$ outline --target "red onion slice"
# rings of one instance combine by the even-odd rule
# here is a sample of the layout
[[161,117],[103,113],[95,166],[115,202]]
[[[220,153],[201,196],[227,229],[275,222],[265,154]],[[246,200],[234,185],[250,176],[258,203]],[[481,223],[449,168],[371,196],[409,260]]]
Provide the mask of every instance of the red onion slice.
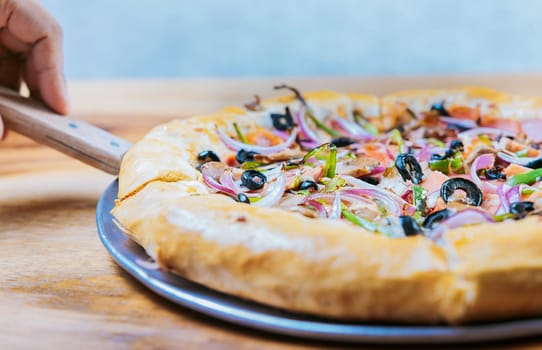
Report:
[[369,174],[366,175],[369,176],[378,175],[384,173],[386,169],[386,167],[382,166],[377,166],[371,170]]
[[309,199],[308,200],[306,199],[299,205],[307,205],[312,207],[317,210],[321,218],[327,218],[328,216],[327,210],[325,209],[324,205],[319,202],[315,200]]
[[473,181],[482,191],[494,193],[497,189],[497,185],[490,183],[487,181],[482,181],[479,177],[477,173],[478,170],[486,168],[492,168],[495,160],[495,156],[491,154],[482,154],[474,160],[470,168],[470,176]]
[[238,196],[234,189],[231,188],[218,182],[209,174],[208,169],[205,165],[205,164],[201,166],[201,171],[204,183],[209,187],[217,192],[221,192],[233,197],[234,197]]
[[285,141],[289,139],[290,134],[286,131],[274,129],[272,132],[277,136],[281,138],[281,139]]
[[512,154],[510,154],[503,152],[498,152],[497,155],[500,159],[506,161],[506,162],[520,165],[524,166],[530,162],[540,158],[536,157],[518,157]]
[[425,144],[420,150],[417,155],[417,158],[420,162],[425,161],[429,161],[431,157],[432,154],[430,144]]
[[500,204],[495,213],[495,215],[499,215],[501,214],[508,213],[509,211],[509,205],[510,203],[506,195],[510,187],[505,183],[500,185],[497,188],[497,195],[499,196]]
[[480,128],[476,128],[465,131],[458,134],[459,137],[469,137],[476,136],[482,134],[498,135],[509,136],[515,136],[514,133],[507,130],[497,129],[498,128],[482,127],[478,127]]
[[336,117],[333,121],[337,123],[349,136],[355,139],[363,141],[370,141],[375,139],[375,137],[363,128],[358,124],[353,121],[344,119],[340,117]]
[[219,180],[222,185],[227,187],[231,189],[236,193],[245,192],[249,189],[245,188],[242,188],[236,184],[234,180],[233,181],[233,176],[231,170],[227,170],[221,175]]
[[386,155],[392,160],[395,160],[396,156],[394,154],[387,145],[385,148]]
[[405,201],[394,193],[391,192],[374,185],[370,184],[366,182],[355,178],[355,177],[344,175],[343,177],[349,185],[356,187],[354,188],[368,189],[372,189],[381,193],[382,195],[387,197],[396,202],[401,209],[405,209],[406,212],[411,214],[415,212],[415,207]]
[[259,207],[273,207],[279,202],[283,195],[286,188],[286,176],[283,171],[277,178],[275,182],[271,185],[270,185],[268,189],[262,198],[258,201],[253,202],[252,205]]
[[256,152],[262,154],[268,154],[277,153],[283,150],[288,148],[295,142],[297,135],[298,128],[294,128],[286,141],[280,144],[273,146],[262,146],[246,144],[236,140],[232,139],[227,135],[219,128],[217,128],[217,133],[222,142],[230,149],[236,151],[243,149],[247,151],[251,151]]
[[366,196],[370,198],[373,198],[380,201],[387,210],[389,212],[396,216],[402,215],[402,206],[398,202],[394,200],[386,193],[382,193],[382,190],[370,189],[356,188],[347,189],[343,190],[344,193],[353,195]]
[[432,155],[435,154],[441,154],[447,151],[448,149],[449,148],[436,146],[430,144],[426,144],[421,148],[416,157],[420,162],[423,161],[428,161],[430,160]]
[[329,217],[330,220],[336,220],[340,219],[341,215],[341,206],[342,202],[341,201],[341,193],[342,192],[339,191],[335,192],[335,198],[334,198],[332,206],[330,210]]
[[314,148],[318,146],[323,143],[315,132],[309,126],[304,115],[305,113],[305,107],[301,106],[299,110],[294,113],[294,118],[299,128],[300,137],[303,141],[301,142],[305,148]]
[[408,196],[412,193],[412,190],[411,189],[407,189],[401,196],[402,199],[406,201],[407,201]]
[[[341,194],[341,201],[345,200],[352,203],[363,202],[366,204],[374,204],[374,202],[373,201],[369,199],[364,197],[360,197],[359,195],[350,194],[343,191]],[[335,196],[331,193],[316,193],[306,197],[306,200],[315,200],[322,199],[330,203],[335,199]]]
[[509,189],[505,194],[506,200],[507,198],[508,203],[512,203],[521,201],[521,185],[516,185]]
[[449,218],[440,223],[436,228],[429,232],[427,236],[433,240],[437,240],[448,230],[467,225],[472,225],[484,223],[494,223],[495,221],[490,215],[485,212],[481,210],[475,209],[467,209],[457,213]]

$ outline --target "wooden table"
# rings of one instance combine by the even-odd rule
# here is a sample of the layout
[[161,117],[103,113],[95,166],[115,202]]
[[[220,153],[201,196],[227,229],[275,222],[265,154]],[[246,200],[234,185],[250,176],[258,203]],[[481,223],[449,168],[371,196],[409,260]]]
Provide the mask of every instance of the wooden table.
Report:
[[[23,348],[59,349],[64,348],[201,348],[262,349],[275,348],[290,349],[338,345],[290,339],[248,330],[206,317],[163,300],[144,288],[115,264],[100,243],[95,228],[95,206],[100,194],[111,181],[112,177],[11,133],[0,147],[0,349]],[[255,92],[265,97],[274,93],[271,88],[275,83],[288,82],[304,90],[324,88],[345,91],[384,93],[399,89],[418,87],[440,87],[475,84],[526,94],[542,94],[542,75],[488,76],[416,77],[273,79],[72,82],[70,86],[74,114],[131,141],[136,141],[152,126],[173,118],[214,111],[227,105],[246,103]],[[487,345],[501,349],[542,349],[542,338]]]

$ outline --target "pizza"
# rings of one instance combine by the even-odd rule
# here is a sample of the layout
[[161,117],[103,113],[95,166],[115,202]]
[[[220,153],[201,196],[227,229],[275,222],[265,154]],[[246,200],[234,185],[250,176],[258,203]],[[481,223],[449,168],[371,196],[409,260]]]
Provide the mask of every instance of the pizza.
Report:
[[382,96],[322,91],[303,93],[292,87],[283,85],[275,87],[286,94],[263,101],[257,96],[243,107],[230,107],[214,114],[173,121],[155,128],[125,154],[120,172],[118,199],[112,212],[121,227],[164,269],[221,292],[293,312],[343,320],[429,324],[442,323],[455,324],[542,315],[542,153],[542,99],[512,95],[478,87],[405,91]]

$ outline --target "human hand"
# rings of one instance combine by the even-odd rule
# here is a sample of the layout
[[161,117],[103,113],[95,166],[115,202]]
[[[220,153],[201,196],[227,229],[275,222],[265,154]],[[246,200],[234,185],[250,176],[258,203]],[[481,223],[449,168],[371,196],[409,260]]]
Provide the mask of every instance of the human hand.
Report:
[[[42,101],[55,111],[61,114],[67,114],[69,109],[65,80],[63,74],[62,37],[62,31],[60,26],[50,14],[35,0],[0,0],[0,84],[7,87],[18,91],[23,80],[30,90],[31,96]],[[3,126],[0,119],[0,137],[3,133]]]

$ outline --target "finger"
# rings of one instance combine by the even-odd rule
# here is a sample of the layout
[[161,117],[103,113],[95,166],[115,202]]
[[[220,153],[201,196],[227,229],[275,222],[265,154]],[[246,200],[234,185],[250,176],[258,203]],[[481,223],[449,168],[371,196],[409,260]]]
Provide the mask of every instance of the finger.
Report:
[[62,114],[67,114],[69,108],[66,88],[63,73],[62,50],[62,33],[59,25],[40,4],[33,0],[17,1],[8,1],[6,6],[7,10],[5,15],[0,18],[0,26],[5,20],[5,26],[10,34],[0,38],[6,40],[6,45],[15,50],[24,50],[27,44],[30,48],[30,52],[27,58],[25,73],[25,79],[34,96],[41,96],[43,101],[56,111]]
[[[11,89],[18,91],[20,87],[21,81],[21,71],[22,63],[21,59],[15,56],[11,55],[3,56],[0,54],[0,85],[5,86]],[[0,52],[2,48],[0,45]]]
[[52,55],[51,51],[54,50],[50,41],[46,40],[42,40],[35,45],[30,55],[27,59],[25,73],[25,79],[33,97],[38,97],[60,114],[67,114],[69,109],[66,86],[61,66],[52,61],[48,61]]
[[5,132],[5,130],[3,122],[1,116],[0,117],[0,140],[3,140]]
[[13,35],[10,31],[6,29],[2,29],[0,32],[0,41],[9,51],[17,53],[26,53],[30,52],[32,48],[32,44],[24,42]]
[[[20,89],[21,77],[22,60],[19,55],[13,53],[0,43],[0,84],[14,90],[18,91]],[[1,37],[1,30],[0,35]]]

